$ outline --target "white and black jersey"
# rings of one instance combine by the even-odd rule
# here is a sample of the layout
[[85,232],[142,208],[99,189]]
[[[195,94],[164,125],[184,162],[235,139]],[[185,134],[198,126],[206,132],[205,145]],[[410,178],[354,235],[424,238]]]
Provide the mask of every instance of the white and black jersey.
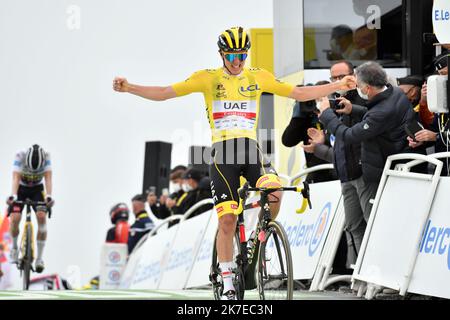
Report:
[[25,149],[24,151],[20,151],[16,154],[13,166],[13,171],[21,174],[20,185],[24,186],[31,187],[41,184],[45,172],[51,171],[51,164],[50,155],[48,152],[44,152],[44,156],[45,160],[44,164],[41,169],[35,172],[29,169],[26,163],[26,155],[27,151]]

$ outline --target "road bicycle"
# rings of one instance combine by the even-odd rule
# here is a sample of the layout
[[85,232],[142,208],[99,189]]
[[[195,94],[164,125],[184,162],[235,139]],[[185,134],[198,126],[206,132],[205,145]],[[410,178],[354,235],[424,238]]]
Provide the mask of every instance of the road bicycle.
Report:
[[10,209],[10,213],[13,206],[16,205],[24,205],[26,209],[26,220],[21,240],[20,249],[20,256],[18,260],[17,266],[20,271],[23,282],[23,290],[29,290],[31,271],[35,272],[32,265],[35,257],[35,250],[34,231],[33,224],[31,218],[31,207],[36,208],[35,211],[40,211],[39,207],[40,208],[45,207],[45,211],[47,211],[50,219],[51,215],[51,209],[46,202],[37,201],[33,201],[29,199],[24,200],[26,201],[14,201]]
[[[276,202],[269,200],[268,195],[276,191],[292,191],[301,193],[303,198],[301,207],[296,213],[303,213],[308,205],[311,209],[309,186],[307,182],[303,182],[303,187],[252,188],[247,181],[238,191],[242,210],[239,214],[234,238],[234,258],[233,281],[236,292],[236,298],[243,301],[245,290],[257,288],[261,300],[274,300],[278,299],[289,300],[293,299],[293,271],[292,260],[289,242],[284,228],[278,221],[272,220],[269,203]],[[212,261],[209,277],[213,287],[214,299],[219,300],[223,293],[223,288],[216,247],[217,231],[213,248]],[[244,210],[260,207],[256,229],[248,239],[246,239],[244,219]],[[245,204],[250,191],[260,192],[260,199],[256,202]]]

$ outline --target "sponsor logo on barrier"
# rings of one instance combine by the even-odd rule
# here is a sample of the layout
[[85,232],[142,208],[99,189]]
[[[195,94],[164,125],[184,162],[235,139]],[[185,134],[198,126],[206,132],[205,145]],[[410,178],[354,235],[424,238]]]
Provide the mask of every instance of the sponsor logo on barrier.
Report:
[[308,254],[310,257],[314,256],[321,243],[322,243],[325,236],[326,230],[329,222],[329,218],[331,213],[331,202],[327,202],[324,206],[315,223],[309,224],[303,224],[303,220],[300,221],[298,225],[292,226],[284,226],[291,246],[308,248]]
[[120,280],[120,272],[117,271],[117,270],[113,270],[109,272],[108,276],[109,280],[114,281],[112,282],[116,282]]
[[309,256],[313,256],[316,251],[321,243],[323,238],[324,238],[325,232],[328,222],[331,211],[331,204],[329,201],[322,210],[317,221],[316,222],[313,231],[313,237],[311,243],[310,241],[309,250]]
[[207,260],[211,260],[212,256],[213,245],[214,241],[213,239],[203,239],[202,243],[201,243],[198,255],[196,260],[197,262]]
[[[201,244],[204,228],[198,230],[196,240],[193,246],[185,247],[178,249],[174,248],[170,255],[170,259],[167,268],[168,271],[179,268],[184,268],[184,271],[189,271],[189,268],[192,264],[194,257],[194,253],[195,255],[194,249],[198,248]],[[190,243],[183,240],[183,244],[188,244]]]
[[133,285],[149,279],[153,279],[153,284],[156,284],[158,280],[161,273],[161,268],[160,261],[156,261],[148,265],[142,266],[144,265],[138,265],[136,272],[136,276],[133,281]]
[[444,226],[433,226],[430,218],[427,224],[423,235],[420,247],[420,253],[433,255],[444,256],[447,254],[446,264],[449,271],[450,269],[450,227]]
[[172,270],[177,268],[184,267],[186,272],[187,271],[188,271],[190,265],[191,265],[193,257],[193,248],[188,248],[184,250],[175,250],[171,252],[169,263],[167,267],[167,270]]
[[121,258],[120,254],[116,251],[113,251],[109,253],[108,257],[110,262],[114,264],[118,263],[119,262]]

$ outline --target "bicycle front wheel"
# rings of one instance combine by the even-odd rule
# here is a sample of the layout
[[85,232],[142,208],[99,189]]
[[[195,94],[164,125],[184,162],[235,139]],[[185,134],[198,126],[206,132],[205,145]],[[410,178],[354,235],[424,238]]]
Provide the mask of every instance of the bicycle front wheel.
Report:
[[24,242],[23,244],[24,248],[24,256],[22,257],[23,275],[23,290],[28,290],[30,282],[31,266],[33,258],[32,255],[32,232],[30,227],[26,227],[26,231]]
[[293,272],[292,259],[289,242],[285,231],[281,224],[276,221],[270,221],[265,232],[265,239],[261,244],[259,252],[257,272],[258,282],[258,289],[261,300],[292,300],[293,296]]

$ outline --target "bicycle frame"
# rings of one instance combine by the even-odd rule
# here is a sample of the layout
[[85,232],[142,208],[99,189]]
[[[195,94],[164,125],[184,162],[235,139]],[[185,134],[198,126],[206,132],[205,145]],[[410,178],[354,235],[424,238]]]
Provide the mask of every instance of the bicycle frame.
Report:
[[[267,188],[250,188],[247,182],[238,191],[240,199],[239,208],[240,214],[238,215],[238,219],[236,227],[236,232],[239,236],[239,242],[240,249],[235,261],[240,274],[245,277],[248,268],[253,262],[255,258],[255,252],[259,246],[259,243],[262,243],[266,241],[266,230],[268,229],[268,225],[272,220],[270,205],[269,195],[276,191],[288,191],[301,192],[303,197],[302,209],[297,210],[297,213],[303,213],[308,205],[311,209],[311,203],[309,197],[309,185],[304,181],[304,187],[289,187]],[[245,230],[244,211],[251,208],[255,208],[260,207],[261,209],[255,231],[255,238],[249,252],[248,240],[246,239]],[[260,191],[260,197],[259,201],[245,205],[245,203],[250,191]],[[243,290],[238,296],[243,299]],[[241,281],[240,285],[245,285],[245,281]],[[281,248],[277,247],[279,254]],[[280,265],[284,270],[284,264]]]

